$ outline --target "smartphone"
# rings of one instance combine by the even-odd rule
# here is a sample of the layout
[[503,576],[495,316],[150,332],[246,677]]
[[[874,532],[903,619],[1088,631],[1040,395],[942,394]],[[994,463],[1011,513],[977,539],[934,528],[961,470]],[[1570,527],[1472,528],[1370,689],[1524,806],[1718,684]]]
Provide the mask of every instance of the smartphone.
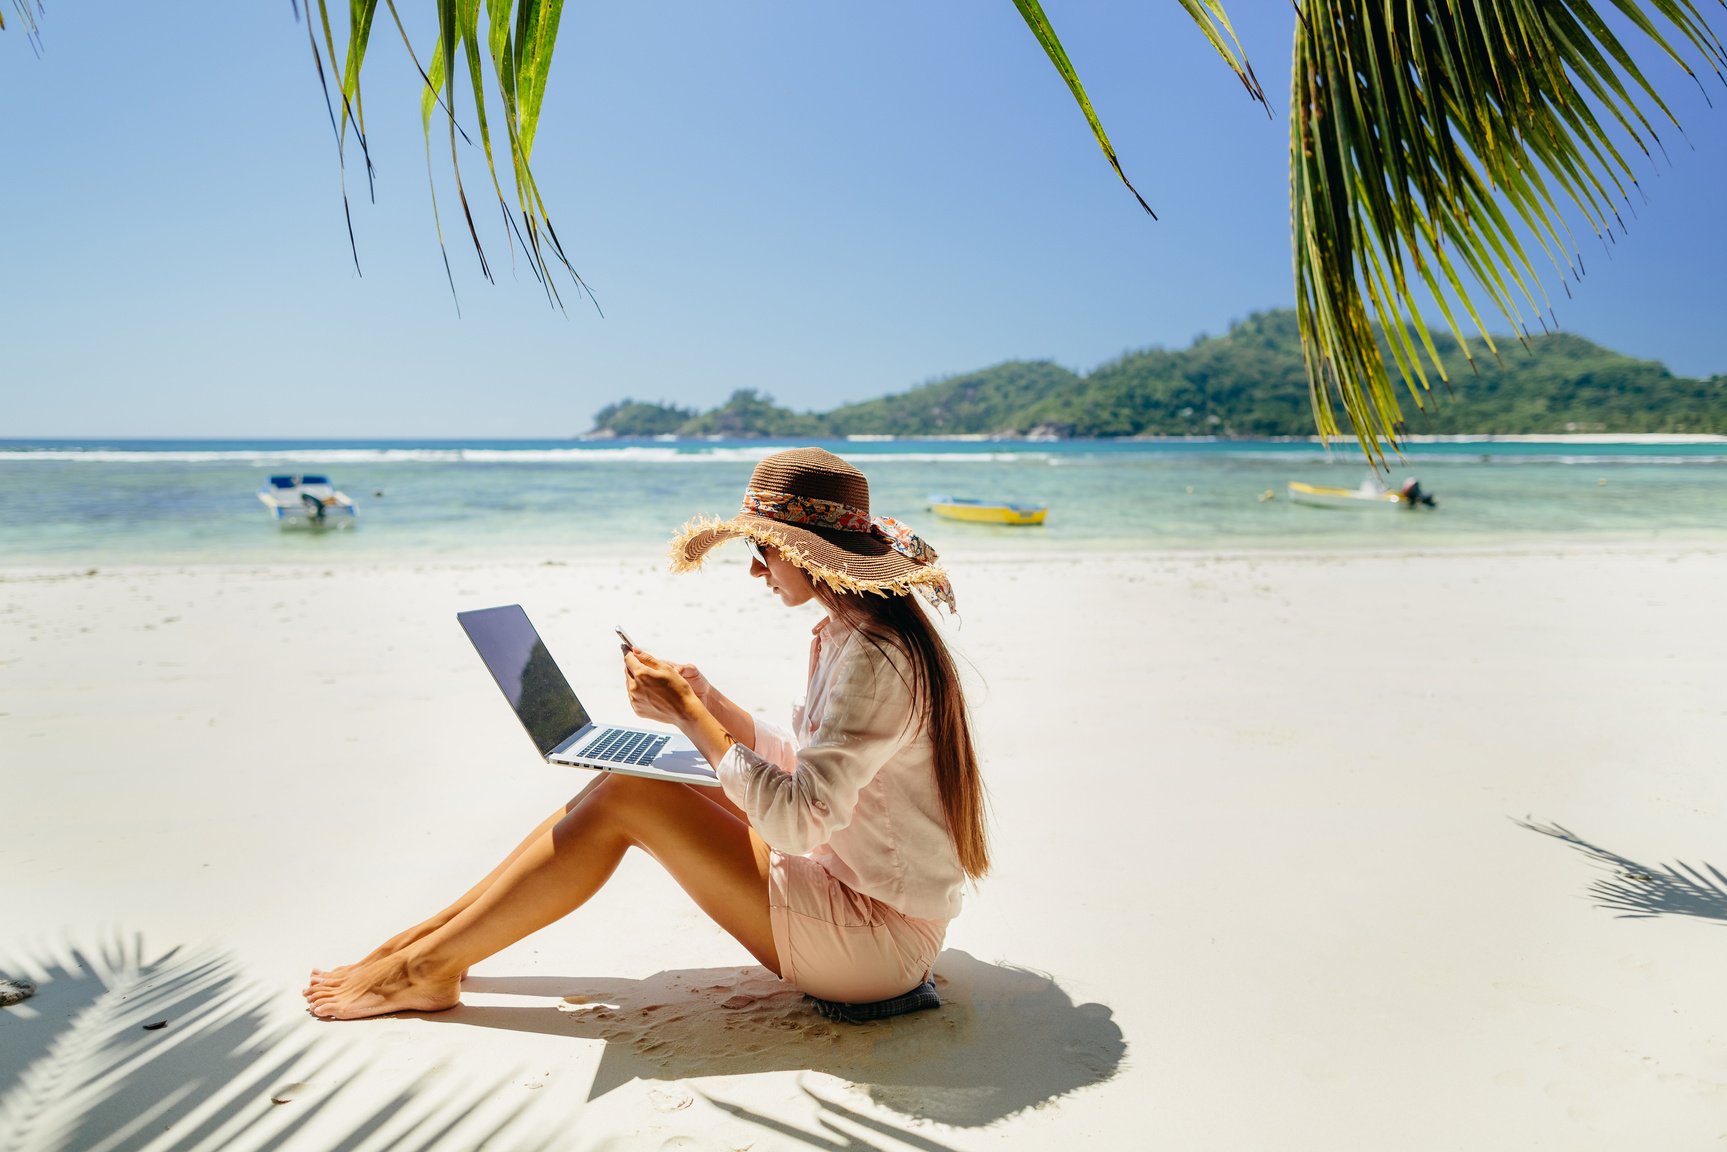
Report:
[[615,627],[614,630],[621,641],[622,651],[627,653],[636,647],[633,642],[621,627]]

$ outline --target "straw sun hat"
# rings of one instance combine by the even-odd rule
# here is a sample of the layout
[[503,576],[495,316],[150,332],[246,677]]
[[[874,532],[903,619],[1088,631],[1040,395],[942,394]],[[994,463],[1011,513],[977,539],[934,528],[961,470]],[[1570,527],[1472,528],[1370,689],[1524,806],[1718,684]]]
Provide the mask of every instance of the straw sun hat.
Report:
[[728,520],[700,516],[685,524],[671,544],[673,571],[698,569],[709,549],[725,540],[740,536],[777,549],[782,557],[817,580],[841,591],[896,595],[916,591],[953,612],[954,600],[950,579],[938,562],[936,553],[903,523],[871,514],[868,483],[862,473],[838,456],[814,447],[786,450],[766,457],[755,468],[744,496],[740,513]]

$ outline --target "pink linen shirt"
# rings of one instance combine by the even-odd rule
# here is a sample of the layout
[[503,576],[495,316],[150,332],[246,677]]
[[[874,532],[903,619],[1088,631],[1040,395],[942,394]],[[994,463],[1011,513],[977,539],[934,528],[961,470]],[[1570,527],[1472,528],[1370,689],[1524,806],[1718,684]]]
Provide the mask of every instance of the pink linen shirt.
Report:
[[754,828],[771,847],[788,854],[810,856],[849,888],[917,919],[947,921],[959,913],[965,877],[947,829],[936,785],[932,748],[919,713],[915,713],[910,667],[904,655],[890,645],[877,646],[859,632],[827,617],[814,628],[806,701],[793,709],[793,730],[789,734],[757,719],[755,748],[733,745],[716,768],[726,795],[748,815]]

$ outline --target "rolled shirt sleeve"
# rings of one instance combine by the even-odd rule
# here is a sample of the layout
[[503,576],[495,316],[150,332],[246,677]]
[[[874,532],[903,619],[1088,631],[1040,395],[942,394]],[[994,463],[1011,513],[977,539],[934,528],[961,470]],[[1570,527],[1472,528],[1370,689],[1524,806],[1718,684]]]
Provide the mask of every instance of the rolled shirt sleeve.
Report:
[[784,853],[806,854],[821,846],[852,821],[860,792],[882,767],[914,734],[911,719],[912,696],[904,675],[887,655],[865,641],[848,644],[820,707],[820,722],[801,747],[795,747],[784,733],[758,722],[757,750],[734,745],[715,768],[727,796],[745,812],[764,840]]

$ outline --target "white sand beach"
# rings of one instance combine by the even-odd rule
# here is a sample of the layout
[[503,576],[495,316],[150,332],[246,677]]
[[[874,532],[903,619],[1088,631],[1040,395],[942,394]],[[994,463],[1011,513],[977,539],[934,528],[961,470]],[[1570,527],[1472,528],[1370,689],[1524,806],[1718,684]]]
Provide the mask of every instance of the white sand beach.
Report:
[[458,894],[587,776],[540,762],[454,622],[456,610],[520,600],[595,711],[624,713],[612,624],[658,654],[696,662],[733,697],[781,715],[802,683],[808,624],[732,567],[674,578],[659,558],[467,567],[0,569],[0,872],[6,877],[0,975],[35,980],[37,995],[0,1013],[0,1146],[9,1149],[991,1149],[995,1148],[1698,1150],[1727,1142],[1727,837],[1727,665],[1719,613],[1727,550],[1655,545],[1417,554],[1078,556],[1028,565],[985,555],[953,558],[963,620],[949,635],[966,660],[992,799],[997,871],[971,896],[938,964],[943,1008],[868,1027],[826,1023],[705,919],[650,860],[631,856],[606,892],[571,918],[476,967],[455,1011],[337,1024],[308,1018],[298,991],[309,967],[348,962]]

